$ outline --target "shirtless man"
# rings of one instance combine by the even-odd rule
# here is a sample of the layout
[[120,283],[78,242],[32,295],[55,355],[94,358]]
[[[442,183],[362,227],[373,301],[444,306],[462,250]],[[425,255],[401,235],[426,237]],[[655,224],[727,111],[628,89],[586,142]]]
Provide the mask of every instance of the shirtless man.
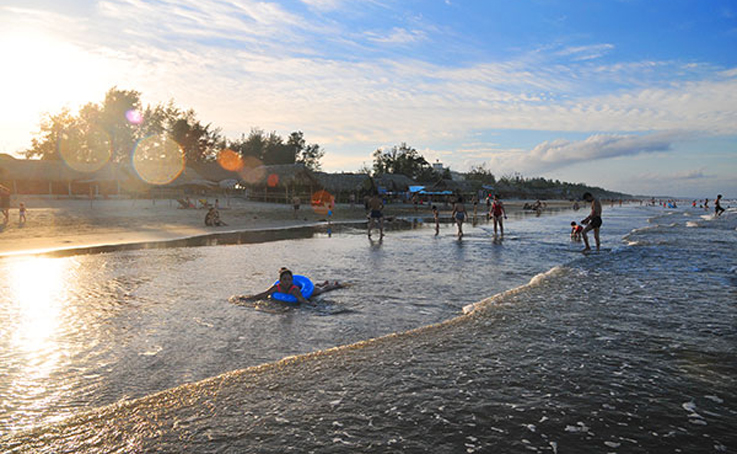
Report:
[[722,206],[721,208],[721,203],[720,203],[723,195],[719,194],[715,200],[715,217],[717,216],[721,216],[722,212],[726,211],[725,210]]
[[383,238],[384,235],[383,230],[383,211],[384,205],[378,195],[379,194],[374,194],[368,202],[369,215],[368,236],[371,239],[371,231],[376,220],[379,224],[380,238]]
[[584,201],[591,203],[591,212],[589,216],[581,221],[581,224],[587,225],[586,226],[581,233],[585,244],[585,247],[582,252],[587,252],[591,250],[588,240],[587,234],[590,230],[594,230],[594,236],[596,244],[596,250],[600,251],[600,238],[599,233],[602,222],[601,216],[602,212],[602,207],[600,201],[587,191],[583,196]]

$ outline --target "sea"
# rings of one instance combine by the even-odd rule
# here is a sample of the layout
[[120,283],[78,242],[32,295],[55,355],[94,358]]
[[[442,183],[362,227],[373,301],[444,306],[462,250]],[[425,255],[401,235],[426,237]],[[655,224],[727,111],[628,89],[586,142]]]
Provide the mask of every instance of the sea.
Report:
[[[502,238],[483,217],[466,224],[460,241],[452,224],[444,222],[439,233],[421,216],[390,221],[384,239],[368,239],[364,225],[317,226],[262,235],[257,243],[232,234],[183,242],[40,256],[17,256],[0,258],[0,451],[13,453],[174,452],[221,453],[432,452],[661,453],[737,452],[737,209],[731,208],[719,218],[699,208],[672,208],[626,205],[604,206],[601,251],[582,255],[582,244],[569,240],[570,223],[586,217],[585,209],[510,215]],[[318,282],[339,281],[347,287],[317,297],[314,306],[291,306],[273,302],[245,303],[237,297],[268,289],[283,265]]]

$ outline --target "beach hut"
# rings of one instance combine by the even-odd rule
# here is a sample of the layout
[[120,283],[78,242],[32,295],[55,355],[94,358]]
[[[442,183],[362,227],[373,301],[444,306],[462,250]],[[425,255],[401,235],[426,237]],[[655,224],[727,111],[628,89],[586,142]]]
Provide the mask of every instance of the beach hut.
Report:
[[79,192],[86,193],[87,186],[81,191],[73,183],[90,177],[88,174],[71,169],[64,161],[54,160],[39,160],[17,159],[5,154],[0,161],[0,166],[2,178],[0,182],[11,189],[14,194],[42,194],[71,196]]
[[108,163],[100,169],[87,175],[84,179],[75,181],[75,185],[88,185],[88,193],[92,196],[99,196],[120,195],[123,187],[130,187],[132,178],[131,170],[127,165],[120,163]]
[[373,188],[373,182],[369,175],[362,173],[337,173],[315,172],[314,175],[324,190],[333,195],[337,201],[341,201],[346,202],[350,200],[350,195],[354,194],[354,200],[359,200],[365,195],[370,193]]
[[303,164],[298,164],[258,166],[251,168],[245,168],[239,172],[244,184],[251,189],[251,197],[265,201],[282,202],[289,202],[294,195],[303,196],[311,195],[314,190],[322,187],[312,171]]
[[404,193],[409,191],[410,186],[416,186],[417,184],[414,180],[407,176],[402,174],[382,174],[373,177],[375,187],[380,190],[384,190],[388,192],[399,193]]
[[208,161],[206,162],[196,162],[187,165],[195,171],[205,180],[213,182],[222,187],[219,183],[225,180],[234,180],[237,182],[243,181],[239,172],[223,168],[219,162],[215,161]]
[[414,180],[407,176],[402,174],[382,174],[373,177],[374,187],[380,194],[384,194],[395,197],[393,198],[407,199],[410,187],[417,186],[417,184]]

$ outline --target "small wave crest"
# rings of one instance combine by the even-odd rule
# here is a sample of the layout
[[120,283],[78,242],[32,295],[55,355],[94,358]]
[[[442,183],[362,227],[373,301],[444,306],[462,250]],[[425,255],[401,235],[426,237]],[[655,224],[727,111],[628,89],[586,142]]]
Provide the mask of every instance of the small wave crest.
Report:
[[528,283],[510,290],[497,294],[491,297],[475,303],[469,304],[463,307],[463,313],[467,315],[470,314],[480,308],[485,307],[498,301],[506,296],[515,294],[525,289],[538,285],[548,279],[562,273],[565,268],[559,265],[552,268],[544,273],[540,273],[531,278],[531,279]]

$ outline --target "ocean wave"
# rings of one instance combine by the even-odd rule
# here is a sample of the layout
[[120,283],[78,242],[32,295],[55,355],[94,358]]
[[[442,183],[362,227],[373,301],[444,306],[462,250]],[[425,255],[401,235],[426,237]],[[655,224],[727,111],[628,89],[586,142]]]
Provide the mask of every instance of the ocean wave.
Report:
[[558,265],[545,272],[533,276],[527,284],[502,292],[481,301],[463,306],[463,314],[468,315],[479,309],[486,307],[499,301],[507,297],[518,293],[523,290],[539,285],[546,280],[559,275],[567,268],[560,265]]

